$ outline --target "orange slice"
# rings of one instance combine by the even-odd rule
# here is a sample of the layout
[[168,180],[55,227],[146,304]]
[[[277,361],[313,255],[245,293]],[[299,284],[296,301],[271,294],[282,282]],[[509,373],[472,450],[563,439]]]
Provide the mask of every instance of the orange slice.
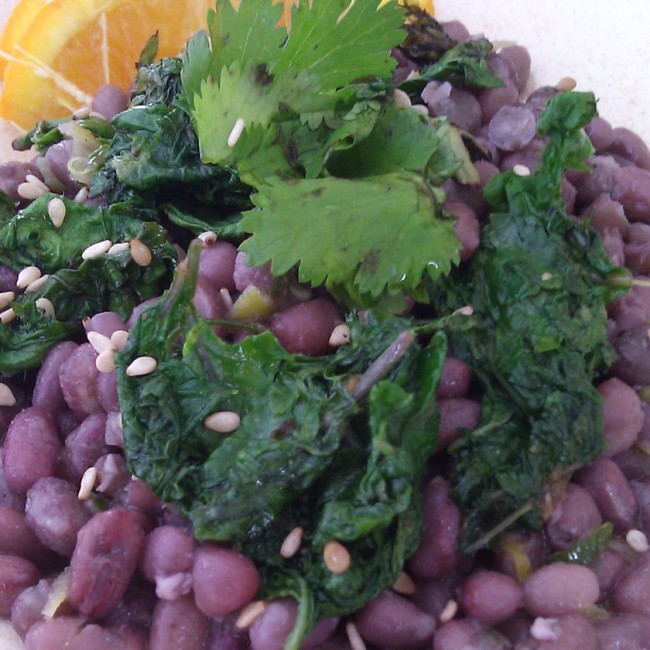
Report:
[[11,13],[0,36],[0,80],[4,74],[5,70],[12,55],[14,47],[20,41],[31,25],[35,17],[47,2],[47,0],[21,0]]
[[[30,128],[38,119],[64,116],[89,103],[94,93],[101,85],[109,83],[126,89],[135,77],[135,64],[148,38],[158,30],[160,40],[159,57],[178,54],[192,34],[206,24],[207,9],[214,5],[214,0],[62,0],[50,0],[44,3],[20,38],[16,40],[5,72],[4,85],[0,99],[0,116],[24,129]],[[21,0],[30,3],[37,0]]]

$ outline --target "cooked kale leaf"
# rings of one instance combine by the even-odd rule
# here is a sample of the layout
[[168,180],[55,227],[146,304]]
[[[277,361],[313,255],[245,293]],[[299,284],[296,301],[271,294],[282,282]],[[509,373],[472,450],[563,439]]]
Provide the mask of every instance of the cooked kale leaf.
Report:
[[573,470],[593,460],[603,449],[602,403],[592,381],[613,362],[613,351],[607,340],[605,303],[611,297],[607,280],[615,271],[604,253],[599,237],[589,226],[566,217],[560,189],[565,166],[579,166],[592,149],[581,129],[596,114],[593,94],[564,94],[553,100],[539,122],[539,131],[550,139],[536,173],[526,178],[509,171],[494,178],[485,190],[492,212],[482,235],[481,247],[469,264],[452,272],[443,289],[432,289],[443,314],[471,304],[474,315],[452,317],[447,330],[454,353],[470,365],[485,388],[481,419],[476,429],[463,435],[452,450],[457,460],[453,481],[455,497],[465,513],[465,543],[479,544],[519,515],[530,525],[540,525],[540,505],[550,482],[567,480]]
[[[438,413],[434,394],[447,347],[442,333],[419,342],[408,319],[370,320],[366,325],[352,318],[352,343],[329,357],[311,358],[288,354],[270,332],[248,337],[239,343],[228,344],[214,333],[211,324],[198,316],[191,303],[196,280],[197,248],[192,247],[168,294],[142,314],[118,360],[119,389],[127,453],[132,470],[165,499],[177,502],[192,520],[197,538],[229,542],[255,560],[263,577],[264,597],[291,595],[300,601],[300,619],[286,648],[296,648],[317,619],[352,612],[391,584],[418,543],[421,530],[419,487],[424,464],[435,449]],[[344,544],[352,556],[350,568],[343,574],[333,574],[323,563],[323,545],[334,538]],[[224,409],[241,414],[241,426],[230,435],[212,432],[203,425],[207,415]],[[124,371],[130,362],[140,355],[152,355],[159,361],[156,371],[145,377],[127,377]],[[287,534],[298,525],[305,531],[300,552],[289,560],[277,553]],[[349,378],[360,375],[358,393],[346,388]],[[381,355],[388,347],[391,359]]]

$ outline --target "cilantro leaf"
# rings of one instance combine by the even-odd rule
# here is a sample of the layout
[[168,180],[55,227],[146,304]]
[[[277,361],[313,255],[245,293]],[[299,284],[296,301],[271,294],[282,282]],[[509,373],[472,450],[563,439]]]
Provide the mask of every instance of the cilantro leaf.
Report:
[[389,77],[396,62],[390,56],[390,50],[400,44],[404,37],[402,29],[404,14],[392,3],[378,10],[373,2],[351,2],[347,0],[328,0],[327,2],[301,3],[293,15],[289,36],[280,58],[270,70],[275,74],[300,67],[318,75],[322,88],[333,89],[365,77]]
[[450,271],[452,263],[458,263],[459,243],[453,231],[453,221],[439,218],[436,214],[436,199],[421,178],[404,174],[388,174],[359,180],[332,178],[298,180],[290,182],[272,179],[252,198],[258,209],[243,214],[242,229],[253,235],[241,245],[255,266],[271,260],[273,273],[282,274],[297,264],[300,281],[334,286],[351,282],[361,294],[376,298],[385,291],[392,294],[413,291],[419,286],[425,271],[433,278]]

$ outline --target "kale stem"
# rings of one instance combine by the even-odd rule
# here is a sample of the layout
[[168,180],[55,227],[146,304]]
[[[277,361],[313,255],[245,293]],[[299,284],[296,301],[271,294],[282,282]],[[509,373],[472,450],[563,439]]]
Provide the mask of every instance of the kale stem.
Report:
[[488,545],[493,539],[512,525],[517,520],[532,510],[533,506],[532,501],[528,501],[520,508],[506,518],[471,545],[466,550],[467,553],[471,554]]
[[393,342],[366,370],[361,376],[357,384],[352,393],[354,399],[358,402],[364,399],[369,393],[373,386],[387,376],[390,371],[394,368],[405,355],[407,351],[416,339],[414,332],[410,330],[405,330],[398,335]]

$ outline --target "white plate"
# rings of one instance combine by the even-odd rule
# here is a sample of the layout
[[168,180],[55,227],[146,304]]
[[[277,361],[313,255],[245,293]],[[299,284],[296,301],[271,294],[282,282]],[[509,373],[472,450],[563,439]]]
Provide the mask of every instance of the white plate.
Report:
[[[650,78],[647,74],[647,64],[650,59],[650,47],[646,27],[650,22],[650,0],[507,0],[435,0],[437,18],[441,20],[460,19],[472,33],[482,33],[493,41],[514,41],[529,48],[533,62],[531,85],[556,84],[562,77],[571,76],[577,80],[579,90],[593,90],[598,98],[600,114],[616,126],[625,126],[634,130],[650,143]],[[0,647],[4,650],[20,650],[22,646],[8,624],[0,622]],[[16,133],[0,120],[0,161],[11,156],[9,141]],[[17,0],[0,0],[0,29],[4,22]]]

